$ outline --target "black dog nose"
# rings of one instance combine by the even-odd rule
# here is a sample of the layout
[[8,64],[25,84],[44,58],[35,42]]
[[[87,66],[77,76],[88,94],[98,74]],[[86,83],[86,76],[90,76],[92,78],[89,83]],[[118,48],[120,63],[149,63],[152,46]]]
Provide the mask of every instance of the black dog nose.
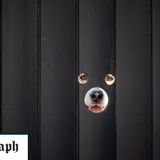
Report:
[[99,90],[96,90],[92,91],[92,93],[90,95],[92,101],[96,103],[100,102],[101,100],[102,102],[103,96],[103,92]]

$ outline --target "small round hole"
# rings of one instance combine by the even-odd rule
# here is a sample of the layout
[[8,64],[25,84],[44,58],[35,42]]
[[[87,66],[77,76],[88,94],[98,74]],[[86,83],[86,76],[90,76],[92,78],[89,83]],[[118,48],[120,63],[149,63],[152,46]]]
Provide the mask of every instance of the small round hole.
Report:
[[85,95],[84,100],[85,105],[89,111],[95,113],[99,113],[103,112],[109,107],[108,102],[109,104],[109,98],[106,92],[106,91],[99,87],[94,87],[90,89],[89,89]]
[[114,84],[115,80],[115,76],[114,76],[111,74],[107,74],[105,78],[105,81],[107,85],[111,85]]
[[86,84],[88,81],[88,75],[85,73],[81,73],[78,77],[78,82],[81,84]]

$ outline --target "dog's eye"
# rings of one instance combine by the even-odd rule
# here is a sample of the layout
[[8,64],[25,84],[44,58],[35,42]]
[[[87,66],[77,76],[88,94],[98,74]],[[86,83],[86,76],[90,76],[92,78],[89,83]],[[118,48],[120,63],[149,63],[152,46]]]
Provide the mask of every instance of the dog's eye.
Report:
[[107,85],[111,85],[114,84],[115,80],[115,76],[114,76],[111,74],[107,74],[105,78],[105,81]]
[[78,78],[78,82],[81,84],[86,84],[88,81],[88,75],[86,73],[82,73],[80,74],[79,74]]

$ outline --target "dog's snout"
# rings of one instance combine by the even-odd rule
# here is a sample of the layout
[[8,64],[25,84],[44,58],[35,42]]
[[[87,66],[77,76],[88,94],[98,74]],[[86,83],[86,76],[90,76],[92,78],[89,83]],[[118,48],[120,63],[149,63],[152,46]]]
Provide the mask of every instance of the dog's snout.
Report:
[[103,92],[99,90],[95,90],[91,92],[90,96],[92,101],[96,103],[100,102],[101,100],[102,102],[103,96]]
[[94,113],[100,113],[104,111],[108,106],[108,96],[106,92],[106,91],[99,87],[94,87],[90,89],[89,89],[86,94],[84,100],[86,107],[87,105],[88,110]]

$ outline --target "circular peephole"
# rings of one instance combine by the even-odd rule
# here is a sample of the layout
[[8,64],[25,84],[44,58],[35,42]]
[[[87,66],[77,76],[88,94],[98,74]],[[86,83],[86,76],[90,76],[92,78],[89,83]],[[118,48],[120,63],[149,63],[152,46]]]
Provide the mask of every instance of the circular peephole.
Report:
[[107,85],[111,85],[114,84],[115,80],[115,76],[114,76],[111,74],[107,74],[105,78],[105,81]]
[[94,87],[89,90],[87,92],[85,96],[84,101],[85,105],[90,112],[96,113],[100,113],[104,111],[108,108],[108,105],[109,99],[107,94],[106,91],[99,87]]
[[86,73],[82,73],[80,74],[79,74],[78,78],[78,82],[81,84],[86,84],[88,81],[88,75]]

